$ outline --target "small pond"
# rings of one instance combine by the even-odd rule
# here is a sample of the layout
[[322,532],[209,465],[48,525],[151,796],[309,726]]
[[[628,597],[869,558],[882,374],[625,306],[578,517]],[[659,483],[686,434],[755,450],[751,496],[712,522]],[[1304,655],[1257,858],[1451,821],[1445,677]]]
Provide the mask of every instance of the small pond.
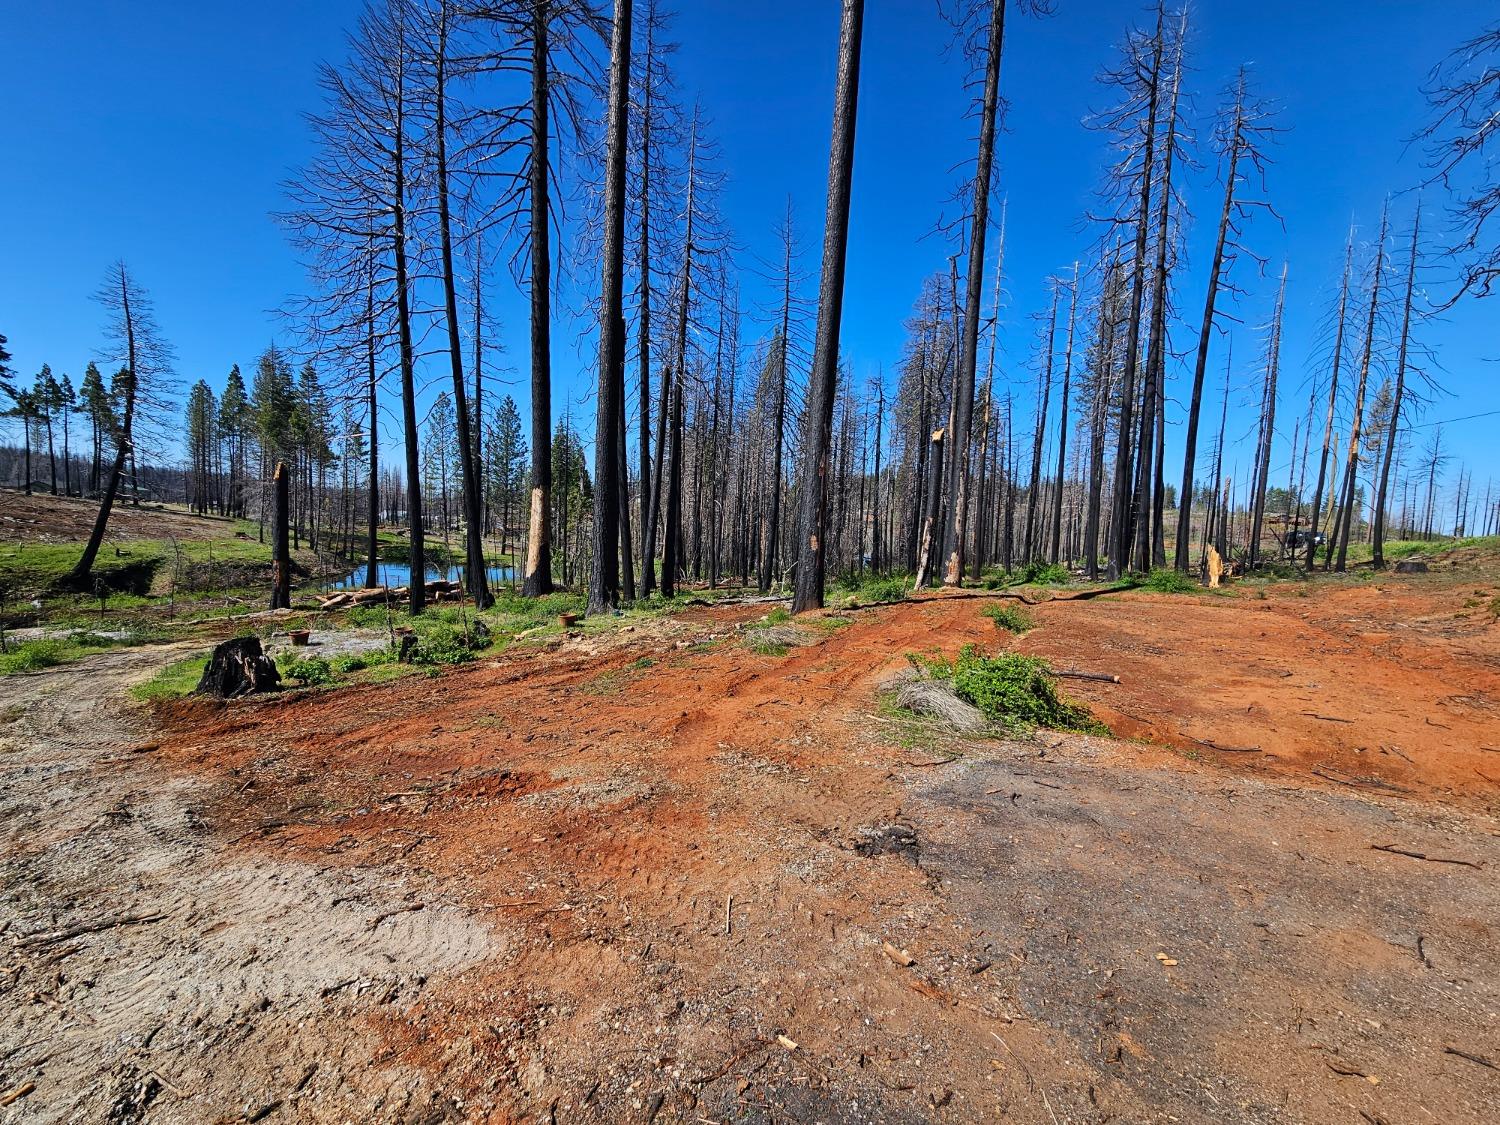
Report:
[[[378,564],[379,584],[388,588],[407,586],[411,579],[411,567],[408,563],[382,562]],[[368,566],[362,564],[346,575],[328,583],[326,588],[338,590],[364,588]],[[441,567],[428,566],[425,571],[426,582],[445,581],[462,582],[465,568],[461,566]],[[490,585],[510,584],[514,575],[514,567],[497,565],[488,567],[486,572]]]

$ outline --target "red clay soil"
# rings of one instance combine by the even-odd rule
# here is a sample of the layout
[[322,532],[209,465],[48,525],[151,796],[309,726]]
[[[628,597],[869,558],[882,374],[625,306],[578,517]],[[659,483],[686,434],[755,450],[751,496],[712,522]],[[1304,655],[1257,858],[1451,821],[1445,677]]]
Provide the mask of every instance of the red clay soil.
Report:
[[1500,585],[1476,585],[1473,571],[1459,581],[1446,575],[1351,579],[1346,586],[1320,586],[1313,597],[1301,583],[1272,586],[1263,600],[1239,590],[1229,597],[1124,595],[1079,602],[1058,600],[1030,610],[1042,627],[1016,643],[1017,650],[1044,656],[1057,667],[1079,666],[1120,675],[1119,686],[1071,680],[1068,685],[1119,736],[1167,746],[1227,767],[1294,776],[1308,784],[1334,784],[1429,796],[1451,803],[1494,810],[1500,789],[1500,622],[1488,609]]
[[[1495,929],[1500,680],[1496,623],[1466,603],[1491,575],[1276,588],[1269,597],[1119,595],[1036,606],[1037,630],[1012,643],[1067,667],[1119,674],[1121,685],[1066,681],[1125,741],[1076,736],[966,744],[918,736],[877,704],[875,683],[910,652],[1008,646],[972,596],[923,598],[810,630],[816,643],[768,657],[723,634],[760,616],[764,606],[706,608],[684,619],[705,643],[621,635],[603,649],[518,650],[431,678],[224,706],[188,703],[160,716],[170,731],[152,760],[210,787],[198,815],[243,858],[385,872],[405,889],[401,911],[460,906],[505,937],[505,954],[429,983],[414,1002],[368,1003],[350,1023],[386,1048],[338,1080],[356,1090],[382,1067],[416,1075],[422,1112],[469,1120],[1015,1120],[1482,1121],[1497,1092],[1500,936]],[[318,1078],[302,1090],[298,1119],[319,1120]]]

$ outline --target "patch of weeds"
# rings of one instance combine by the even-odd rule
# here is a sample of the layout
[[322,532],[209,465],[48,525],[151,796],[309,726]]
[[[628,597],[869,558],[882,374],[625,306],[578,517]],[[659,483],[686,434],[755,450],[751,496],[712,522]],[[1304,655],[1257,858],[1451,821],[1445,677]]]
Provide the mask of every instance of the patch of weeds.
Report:
[[891,604],[903,601],[910,595],[912,582],[910,576],[901,575],[879,576],[851,576],[840,581],[840,589],[847,595],[843,603],[850,608],[881,604]]
[[345,676],[365,670],[373,666],[389,662],[393,657],[388,651],[379,650],[370,652],[346,654],[335,657],[330,664],[336,673]]
[[781,657],[786,655],[789,647],[783,643],[779,643],[767,640],[751,639],[746,643],[749,649],[759,655],[773,657]]
[[130,688],[130,695],[137,700],[149,701],[180,698],[192,693],[199,683],[208,660],[208,655],[182,659],[167,665],[148,681]]
[[1064,585],[1069,583],[1072,577],[1068,569],[1059,563],[1043,564],[1036,561],[1027,565],[1021,573],[1020,583],[1039,585]]
[[60,640],[30,640],[16,645],[0,655],[0,674],[5,675],[38,671],[65,663],[70,657],[69,646]]
[[812,620],[810,623],[815,627],[826,632],[832,633],[839,629],[853,624],[853,619],[837,615],[827,615]]
[[410,665],[402,665],[393,661],[369,668],[360,674],[361,681],[370,684],[379,684],[395,680],[415,673],[420,670]]
[[776,606],[765,617],[765,623],[769,625],[785,624],[791,621],[792,616],[788,608],[783,606]]
[[6,650],[0,653],[0,675],[34,672],[69,663],[85,656],[115,648],[142,644],[148,639],[144,634],[134,632],[118,637],[87,631],[77,631],[64,636],[33,639],[17,643],[8,643]]
[[1023,634],[1035,628],[1035,620],[1026,610],[1018,606],[996,603],[985,606],[982,610],[982,615],[992,620],[996,628],[1016,634]]
[[1492,621],[1500,621],[1500,595],[1496,595],[1489,603],[1487,610],[1487,614]]
[[879,700],[879,714],[895,724],[895,740],[903,749],[911,751],[933,751],[949,743],[949,733],[935,720],[902,707],[896,702],[894,694],[882,694]]
[[969,645],[951,662],[941,657],[908,657],[920,668],[935,678],[951,679],[956,694],[979,709],[989,721],[1027,728],[1034,726],[1093,734],[1108,734],[1107,729],[1093,717],[1085,706],[1068,701],[1058,694],[1055,679],[1046,663],[1040,658],[1005,652],[987,658],[975,645]]
[[1164,594],[1196,593],[1201,587],[1190,575],[1172,568],[1160,568],[1151,571],[1141,584],[1141,588],[1152,592]]
[[[412,663],[426,666],[459,664],[471,661],[475,658],[475,642],[477,638],[447,624],[441,624],[420,635]],[[489,643],[486,635],[485,644]]]
[[630,663],[627,667],[632,670],[644,670],[652,667],[657,662],[652,658],[643,656]]
[[334,671],[328,660],[321,657],[312,657],[304,659],[294,658],[287,660],[283,667],[278,660],[278,667],[284,677],[296,680],[304,686],[322,686],[334,683],[336,679]]

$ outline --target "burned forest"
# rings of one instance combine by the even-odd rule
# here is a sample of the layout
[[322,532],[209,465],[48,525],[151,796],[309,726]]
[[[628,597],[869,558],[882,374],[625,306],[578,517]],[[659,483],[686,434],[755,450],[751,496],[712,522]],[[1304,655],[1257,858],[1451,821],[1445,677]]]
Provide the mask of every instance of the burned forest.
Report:
[[22,57],[5,73],[8,242],[0,303],[0,1123],[580,1122],[1491,1123],[1500,1093],[1500,360],[1494,328],[1500,261],[1500,26],[1488,5],[1247,7],[1094,0],[767,1],[758,5],[632,0],[373,0],[201,10],[85,4],[0,15]]

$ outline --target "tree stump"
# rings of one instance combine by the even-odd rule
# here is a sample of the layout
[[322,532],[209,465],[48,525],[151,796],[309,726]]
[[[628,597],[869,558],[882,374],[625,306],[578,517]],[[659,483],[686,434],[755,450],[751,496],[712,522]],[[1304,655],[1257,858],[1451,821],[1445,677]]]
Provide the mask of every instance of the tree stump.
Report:
[[1430,570],[1427,563],[1419,560],[1403,560],[1396,565],[1395,569],[1396,573],[1403,574],[1426,573]]
[[226,641],[216,646],[194,691],[223,699],[274,690],[279,686],[280,674],[273,660],[264,653],[257,637],[241,637]]

